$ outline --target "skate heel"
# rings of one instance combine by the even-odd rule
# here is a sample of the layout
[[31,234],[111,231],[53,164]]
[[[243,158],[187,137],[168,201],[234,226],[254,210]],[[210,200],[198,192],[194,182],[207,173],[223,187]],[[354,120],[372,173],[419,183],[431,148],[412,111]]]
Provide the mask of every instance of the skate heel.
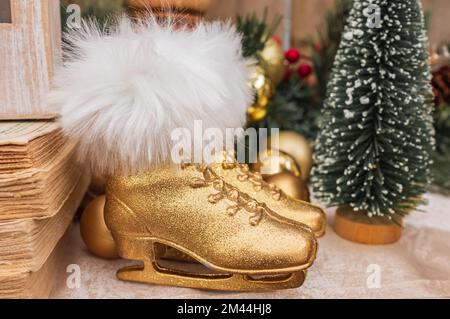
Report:
[[156,269],[157,268],[156,261],[156,257],[154,241],[153,239],[141,237],[135,237],[113,234],[115,239],[119,256],[127,260],[142,261],[144,265],[139,265],[127,267],[118,270],[117,274],[117,278],[121,280],[137,282],[142,282],[155,283]]
[[154,242],[152,239],[141,237],[133,237],[113,234],[116,243],[119,256],[123,258],[128,260],[132,260],[153,261],[155,258]]

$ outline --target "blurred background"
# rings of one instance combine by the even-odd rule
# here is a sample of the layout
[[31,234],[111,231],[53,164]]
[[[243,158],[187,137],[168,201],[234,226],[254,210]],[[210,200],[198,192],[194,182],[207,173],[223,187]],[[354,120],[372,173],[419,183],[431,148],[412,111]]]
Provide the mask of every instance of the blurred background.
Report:
[[[291,27],[291,38],[293,46],[299,46],[320,27],[328,9],[332,8],[337,0],[292,0],[290,1],[282,0],[212,0],[210,8],[208,12],[208,16],[222,18],[233,17],[237,14],[244,14],[250,12],[262,12],[266,6],[272,15],[277,13],[282,14],[290,12],[292,22]],[[448,19],[450,15],[450,0],[422,0],[424,8],[430,19],[429,23],[430,41],[432,45],[437,45],[450,39],[450,31]],[[283,25],[281,25],[278,33],[281,37],[283,30]],[[286,10],[287,3],[291,10]]]
[[[211,0],[206,15],[208,18],[233,19],[238,15],[245,15],[249,13],[253,13],[262,14],[265,8],[268,8],[269,18],[282,14],[285,19],[280,25],[277,31],[277,35],[281,37],[289,33],[291,40],[291,45],[298,47],[302,45],[306,39],[315,34],[316,30],[322,26],[327,11],[335,5],[336,0]],[[429,30],[430,42],[433,47],[439,45],[450,39],[450,30],[448,19],[450,15],[450,0],[422,0],[423,5],[429,19]],[[63,0],[62,4],[77,3],[85,10],[91,11],[94,14],[103,14],[106,12],[115,11],[123,6],[124,0]]]
[[[165,9],[169,8],[169,3],[184,16],[183,24],[197,21],[202,17],[208,19],[233,20],[243,37],[243,54],[247,57],[253,57],[258,63],[258,67],[252,77],[252,83],[255,93],[254,103],[249,106],[247,114],[247,126],[257,128],[277,128],[298,134],[295,144],[291,135],[287,140],[289,145],[294,145],[297,150],[302,143],[301,154],[297,160],[305,178],[308,179],[317,135],[320,129],[321,112],[326,96],[328,82],[347,18],[354,0],[94,0],[61,0],[63,28],[67,27],[68,4],[79,4],[83,16],[93,16],[107,27],[110,22],[107,18],[123,11],[131,15],[147,13],[146,7],[151,6],[156,14],[166,15]],[[436,150],[433,155],[433,164],[434,186],[436,191],[450,194],[450,32],[449,26],[450,8],[450,0],[421,0],[424,9],[430,45],[430,62],[435,103],[435,112]]]

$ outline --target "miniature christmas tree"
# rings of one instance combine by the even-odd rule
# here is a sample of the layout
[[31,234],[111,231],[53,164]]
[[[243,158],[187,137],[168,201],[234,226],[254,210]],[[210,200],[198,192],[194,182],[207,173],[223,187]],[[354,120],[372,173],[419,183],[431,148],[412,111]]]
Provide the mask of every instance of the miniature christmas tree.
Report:
[[317,140],[314,175],[312,180],[316,197],[330,206],[350,206],[355,211],[371,216],[381,216],[391,220],[405,215],[422,202],[421,196],[427,189],[430,179],[430,154],[434,146],[432,115],[432,94],[428,61],[428,48],[422,7],[419,0],[359,0],[354,3],[348,19],[335,62],[324,107],[320,134]]

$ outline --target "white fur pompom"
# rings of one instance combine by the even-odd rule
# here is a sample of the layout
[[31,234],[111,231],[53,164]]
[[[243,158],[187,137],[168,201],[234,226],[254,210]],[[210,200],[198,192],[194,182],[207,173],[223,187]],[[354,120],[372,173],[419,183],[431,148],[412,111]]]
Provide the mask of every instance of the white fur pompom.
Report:
[[201,120],[204,128],[217,128],[223,131],[227,128],[239,128],[244,125],[247,106],[251,103],[252,93],[248,84],[251,62],[241,56],[241,38],[229,23],[201,23],[193,29],[175,29],[170,25],[158,25],[151,16],[146,22],[135,24],[123,16],[114,29],[104,33],[93,23],[85,23],[82,30],[70,33],[67,38],[71,44],[67,62],[55,77],[54,88],[50,95],[50,103],[60,112],[63,129],[67,135],[80,139],[79,158],[99,173],[106,174],[144,170],[170,162],[172,143],[171,132],[176,128],[186,128],[192,132],[195,120]]

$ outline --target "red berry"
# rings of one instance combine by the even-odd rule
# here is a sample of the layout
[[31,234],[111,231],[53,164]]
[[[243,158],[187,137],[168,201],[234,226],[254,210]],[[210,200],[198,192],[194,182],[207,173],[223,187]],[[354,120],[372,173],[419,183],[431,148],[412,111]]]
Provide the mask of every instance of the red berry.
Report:
[[293,48],[292,48],[287,51],[286,50],[285,56],[286,60],[290,62],[291,63],[295,63],[299,61],[301,57],[300,53],[297,49]]
[[272,37],[273,41],[274,41],[279,45],[281,46],[282,45],[282,41],[280,37],[276,35]]
[[311,75],[312,71],[313,71],[312,67],[308,64],[301,64],[298,69],[298,73],[300,77],[305,78]]

